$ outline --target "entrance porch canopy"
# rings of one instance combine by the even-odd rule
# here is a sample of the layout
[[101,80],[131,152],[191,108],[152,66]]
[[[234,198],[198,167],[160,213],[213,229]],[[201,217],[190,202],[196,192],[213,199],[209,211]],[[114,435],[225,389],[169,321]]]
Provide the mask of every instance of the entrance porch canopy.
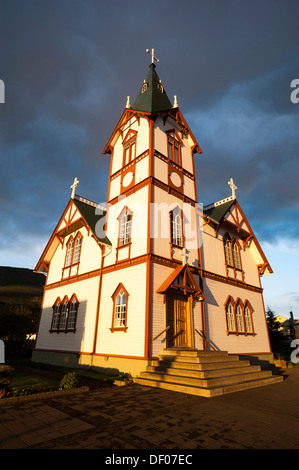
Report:
[[166,279],[162,284],[157,291],[157,293],[166,294],[167,291],[171,289],[172,291],[176,290],[178,293],[182,293],[185,295],[191,295],[198,300],[202,301],[205,300],[205,297],[202,290],[193,276],[189,267],[187,264],[177,267]]

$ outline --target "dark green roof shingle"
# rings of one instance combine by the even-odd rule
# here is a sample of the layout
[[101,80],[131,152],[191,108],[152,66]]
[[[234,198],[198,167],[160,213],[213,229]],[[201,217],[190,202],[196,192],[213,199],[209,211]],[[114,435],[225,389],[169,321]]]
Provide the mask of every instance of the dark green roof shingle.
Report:
[[172,108],[172,105],[163,87],[161,87],[161,83],[159,78],[155,69],[155,65],[153,63],[150,65],[150,69],[147,76],[145,80],[147,87],[143,92],[141,89],[131,109],[153,113],[156,112],[167,110]]
[[[102,243],[108,245],[112,245],[105,233],[100,233],[100,229],[104,230],[104,223],[100,224],[98,223],[102,218],[106,216],[106,212],[102,214],[96,214],[96,207],[94,206],[74,198],[73,201],[76,206],[80,212],[82,216],[94,234],[101,244]],[[97,223],[99,226],[96,227]]]
[[235,202],[235,200],[232,200],[214,207],[210,208],[206,210],[204,209],[203,211],[204,215],[219,223],[222,219],[226,213]]

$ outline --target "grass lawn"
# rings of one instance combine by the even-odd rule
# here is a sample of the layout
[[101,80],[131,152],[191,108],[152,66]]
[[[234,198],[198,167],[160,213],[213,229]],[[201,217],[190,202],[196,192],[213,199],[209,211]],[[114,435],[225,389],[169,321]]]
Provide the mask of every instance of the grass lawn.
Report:
[[[38,374],[38,370],[58,372],[64,375],[69,372],[76,372],[78,376],[83,378],[90,379],[99,380],[103,382],[112,382],[123,374],[108,374],[100,371],[96,371],[91,369],[78,368],[62,366],[56,366],[48,364],[32,362],[29,358],[20,357],[16,358],[15,357],[11,359],[7,359],[7,364],[13,367],[19,366],[26,367],[36,370],[37,375]],[[34,382],[39,380],[38,385],[42,383],[47,380],[52,381],[53,383],[53,379],[47,379],[47,378],[32,374],[29,372],[23,372],[15,371],[14,375],[17,381],[21,380],[30,382],[30,386],[32,381]]]
[[16,371],[14,371],[13,375],[13,379],[10,385],[11,388],[32,387],[48,387],[57,386],[58,388],[59,382],[59,381],[48,378],[35,375],[28,375],[28,373]]

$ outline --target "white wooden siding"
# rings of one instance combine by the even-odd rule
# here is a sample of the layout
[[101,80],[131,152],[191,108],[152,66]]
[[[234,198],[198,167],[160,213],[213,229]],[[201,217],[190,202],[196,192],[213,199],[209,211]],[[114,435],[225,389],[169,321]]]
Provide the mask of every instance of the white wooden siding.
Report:
[[[154,254],[169,258],[170,256],[170,245],[171,239],[169,217],[169,212],[177,206],[181,208],[185,215],[184,220],[184,231],[185,245],[188,250],[188,264],[198,266],[198,253],[197,249],[199,244],[195,229],[195,208],[172,195],[157,187],[154,187],[154,205],[155,212],[152,213],[152,219],[154,239],[153,240]],[[174,249],[173,258],[179,261],[182,261],[181,249],[177,248]]]
[[[146,294],[146,263],[141,264],[108,273],[103,275],[98,334],[97,340],[96,353],[129,356],[136,356],[143,357],[144,353]],[[120,281],[129,293],[127,313],[127,331],[117,331],[111,332],[113,309],[113,301],[112,296]]]
[[[131,226],[131,243],[130,256],[131,258],[143,255],[147,252],[147,224],[148,202],[148,187],[142,187],[139,191],[121,199],[115,204],[109,208],[107,220],[107,236],[111,242],[113,247],[112,252],[105,259],[104,267],[116,263],[116,248],[118,244],[119,224],[118,218],[125,206],[126,206],[133,212]],[[119,260],[128,257],[119,253],[120,257]]]
[[[207,339],[211,340],[220,350],[228,351],[230,353],[269,353],[269,346],[262,297],[260,293],[252,291],[210,279],[204,278],[204,291],[206,298],[205,304],[206,322],[206,329]],[[231,334],[227,335],[226,330],[226,318],[224,304],[230,294],[235,301],[239,297],[244,303],[245,299],[249,301],[253,309],[253,314],[252,314],[255,336],[240,334],[239,335]]]
[[[100,268],[101,262],[101,250],[95,239],[91,236],[91,232],[88,233],[85,227],[81,227],[79,231],[82,235],[83,239],[82,238],[81,252],[80,256],[78,274],[83,274]],[[65,239],[63,245],[60,242],[52,258],[47,278],[47,285],[60,281],[61,281],[62,277],[66,254],[68,238],[72,236],[75,237],[78,231],[78,229],[68,235]],[[72,276],[77,274],[77,264],[71,272]]]
[[[93,344],[99,284],[99,275],[89,279],[63,286],[46,290],[45,295],[37,339],[36,348],[47,349],[62,351],[73,351],[92,352]],[[51,325],[53,313],[53,305],[58,297],[62,300],[66,294],[70,300],[73,294],[76,294],[79,302],[79,307],[77,315],[76,332],[71,332],[66,333],[62,332],[49,332]]]

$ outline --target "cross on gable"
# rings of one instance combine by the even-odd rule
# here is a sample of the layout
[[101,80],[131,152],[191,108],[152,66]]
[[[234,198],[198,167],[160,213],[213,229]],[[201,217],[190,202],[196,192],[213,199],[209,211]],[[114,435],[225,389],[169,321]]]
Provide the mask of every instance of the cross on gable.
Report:
[[71,187],[69,188],[73,190],[72,191],[71,198],[74,199],[75,195],[75,190],[79,183],[79,179],[78,181],[77,177],[75,177],[74,181]]
[[154,49],[151,50],[151,51],[148,49],[146,49],[146,53],[147,51],[152,57],[152,62],[153,64],[155,59],[157,62],[159,62],[159,59],[156,58],[154,54]]
[[229,181],[228,180],[228,185],[231,187],[232,191],[232,196],[234,200],[236,198],[235,191],[237,189],[238,189],[234,183],[233,179],[231,177]]

